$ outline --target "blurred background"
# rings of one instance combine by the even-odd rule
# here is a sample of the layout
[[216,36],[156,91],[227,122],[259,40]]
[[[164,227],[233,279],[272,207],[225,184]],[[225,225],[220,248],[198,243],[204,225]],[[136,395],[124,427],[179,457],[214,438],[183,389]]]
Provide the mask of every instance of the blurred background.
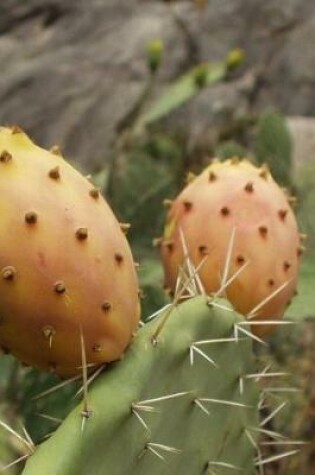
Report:
[[[267,162],[278,182],[297,196],[296,211],[302,232],[308,235],[298,294],[288,311],[287,317],[297,322],[296,326],[279,330],[271,337],[268,351],[257,350],[259,358],[277,371],[290,371],[290,378],[274,383],[293,389],[269,402],[270,410],[285,401],[289,401],[269,424],[271,430],[281,431],[294,441],[306,441],[305,445],[297,444],[298,454],[265,465],[265,475],[310,475],[315,473],[315,297],[315,53],[315,4],[312,0],[51,0],[0,0],[0,124],[5,125],[20,125],[38,145],[48,148],[59,145],[65,157],[100,186],[120,221],[132,223],[129,238],[135,257],[141,264],[139,274],[143,291],[143,316],[147,317],[169,299],[163,289],[163,273],[152,241],[163,232],[164,213],[162,199],[174,197],[184,185],[189,173],[198,172],[214,157],[222,159],[234,156],[247,157],[258,164]],[[39,442],[56,427],[77,401],[72,398],[77,388],[74,383],[37,400],[32,398],[58,383],[56,377],[19,366],[9,354],[0,357],[0,419],[21,432],[21,423],[25,424],[35,442]],[[6,465],[24,454],[25,447],[0,427],[0,473],[15,475],[22,472],[22,464],[3,470]],[[288,449],[265,445],[266,458]]]

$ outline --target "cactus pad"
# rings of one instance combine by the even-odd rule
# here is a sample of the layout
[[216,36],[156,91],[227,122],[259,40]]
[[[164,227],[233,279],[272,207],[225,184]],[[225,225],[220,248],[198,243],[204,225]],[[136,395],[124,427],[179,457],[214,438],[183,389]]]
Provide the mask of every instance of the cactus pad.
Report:
[[[185,238],[189,256],[196,268],[205,257],[205,264],[200,268],[199,276],[208,294],[219,292],[223,285],[225,294],[238,312],[251,318],[264,320],[280,319],[295,292],[300,256],[303,251],[294,214],[290,205],[291,200],[273,179],[267,167],[257,168],[248,161],[235,158],[222,163],[214,162],[190,184],[181,193],[169,206],[167,221],[163,238],[160,242],[165,274],[165,285],[172,290],[175,289],[178,272],[184,257],[181,235]],[[255,325],[252,330],[260,336],[269,330],[269,325]]]
[[27,364],[62,375],[68,375],[80,372],[81,360],[80,331],[84,333],[88,363],[92,365],[118,359],[129,343],[138,324],[139,317],[138,284],[130,250],[122,229],[109,207],[96,188],[65,161],[61,156],[38,147],[19,128],[0,128],[0,317],[0,343],[4,351],[9,351]]
[[[173,309],[156,345],[152,344],[152,336],[162,316],[145,325],[138,333],[122,361],[116,363],[97,379],[88,393],[88,406],[92,414],[81,431],[82,405],[74,410],[51,438],[40,446],[27,462],[23,475],[84,475],[88,474],[133,475],[230,475],[235,472],[249,475],[253,473],[256,431],[258,424],[258,389],[253,378],[249,377],[254,368],[251,340],[247,338],[234,339],[234,325],[239,323],[240,317],[232,311],[220,308],[220,301],[210,306],[206,296],[193,298]],[[244,382],[244,388],[240,391],[240,377]]]

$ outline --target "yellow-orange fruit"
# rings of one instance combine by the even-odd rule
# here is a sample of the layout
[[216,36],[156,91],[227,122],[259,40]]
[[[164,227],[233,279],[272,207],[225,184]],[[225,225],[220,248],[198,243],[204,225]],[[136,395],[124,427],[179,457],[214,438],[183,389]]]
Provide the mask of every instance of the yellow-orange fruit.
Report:
[[9,351],[25,363],[64,376],[72,375],[82,371],[81,338],[82,332],[86,352],[87,364],[91,366],[118,359],[125,350],[138,326],[139,318],[138,283],[131,252],[122,229],[109,207],[96,188],[60,156],[38,147],[19,128],[0,128],[0,343],[3,350]]
[[[164,235],[160,245],[165,274],[165,286],[174,290],[179,268],[183,262],[183,249],[180,233],[181,229],[187,245],[190,258],[196,267],[207,256],[198,273],[208,294],[217,292],[220,288],[227,260],[228,251],[234,233],[234,241],[227,278],[233,277],[243,265],[245,267],[225,289],[225,294],[237,311],[246,316],[266,300],[265,304],[258,308],[253,319],[268,320],[279,319],[284,313],[285,309],[296,290],[299,262],[302,249],[295,217],[286,194],[276,183],[265,166],[258,168],[246,160],[231,159],[222,163],[215,161],[182,191],[169,207]],[[268,325],[252,325],[252,331],[259,336],[268,333],[272,327]]]

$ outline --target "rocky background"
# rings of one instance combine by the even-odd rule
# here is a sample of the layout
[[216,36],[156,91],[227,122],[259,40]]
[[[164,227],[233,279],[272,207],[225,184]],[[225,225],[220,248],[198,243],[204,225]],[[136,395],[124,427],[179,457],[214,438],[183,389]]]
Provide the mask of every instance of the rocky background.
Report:
[[233,119],[250,112],[260,111],[271,105],[290,117],[289,122],[295,141],[295,154],[299,162],[315,155],[315,126],[312,118],[315,110],[315,2],[308,0],[214,0],[205,1],[113,0],[1,0],[0,5],[0,124],[20,124],[39,144],[48,147],[58,142],[67,156],[76,158],[87,171],[92,172],[103,164],[117,135],[117,127],[139,99],[148,78],[145,47],[152,39],[161,38],[165,45],[165,53],[155,92],[157,96],[165,86],[195,64],[222,59],[231,48],[243,48],[246,54],[245,64],[232,81],[205,90],[173,115],[167,126],[172,128],[181,127],[192,141],[197,141],[219,122]]

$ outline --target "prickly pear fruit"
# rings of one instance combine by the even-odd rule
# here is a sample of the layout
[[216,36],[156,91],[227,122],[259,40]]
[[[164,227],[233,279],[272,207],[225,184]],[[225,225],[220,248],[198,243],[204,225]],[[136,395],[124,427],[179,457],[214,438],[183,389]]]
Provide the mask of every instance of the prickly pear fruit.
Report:
[[[204,258],[204,262],[199,271],[200,278],[206,291],[211,294],[224,289],[225,294],[238,312],[252,319],[269,320],[280,319],[296,290],[299,261],[302,250],[296,221],[287,195],[274,181],[267,167],[258,168],[246,160],[242,161],[234,158],[221,163],[215,161],[184,189],[174,201],[170,203],[164,235],[160,243],[161,254],[165,273],[165,286],[171,290],[175,288],[179,268],[183,261],[183,246],[181,240],[185,240],[190,258],[196,267]],[[259,336],[268,333],[272,327],[263,323],[252,325],[252,331]]]
[[87,362],[90,366],[118,359],[129,343],[138,325],[139,316],[138,285],[131,253],[122,229],[109,207],[96,188],[65,161],[60,155],[49,152],[37,146],[19,128],[0,128],[0,318],[0,343],[3,349],[11,352],[18,358],[27,364],[65,376],[81,372],[81,333],[84,338]]

